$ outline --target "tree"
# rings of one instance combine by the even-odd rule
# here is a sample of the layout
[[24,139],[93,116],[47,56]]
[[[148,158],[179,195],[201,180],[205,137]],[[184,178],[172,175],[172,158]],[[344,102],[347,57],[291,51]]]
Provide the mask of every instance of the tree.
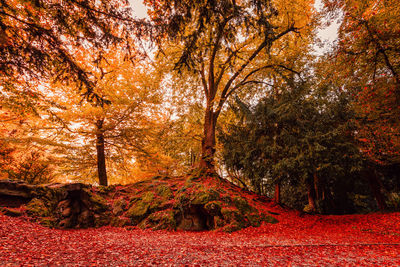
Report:
[[331,63],[336,62],[333,76],[337,84],[355,95],[355,109],[358,115],[358,138],[362,149],[366,157],[372,162],[382,165],[389,165],[400,161],[399,117],[400,113],[400,51],[398,47],[400,40],[400,26],[399,22],[400,10],[397,1],[390,0],[386,1],[336,0],[325,0],[327,14],[333,16],[342,13],[343,19],[339,29],[339,39],[332,56]]
[[[306,1],[234,1],[193,1],[179,0],[172,3],[168,1],[144,1],[151,7],[150,16],[154,24],[162,30],[160,36],[164,38],[159,41],[161,51],[172,57],[175,70],[182,72],[186,71],[192,75],[196,76],[202,88],[205,99],[205,110],[203,127],[202,152],[201,167],[214,171],[214,158],[216,141],[215,132],[217,121],[227,99],[236,92],[250,85],[263,85],[267,72],[274,69],[285,70],[290,68],[281,63],[285,60],[279,60],[281,49],[289,47],[288,52],[296,44],[307,48],[313,12],[311,4]],[[305,39],[297,39],[295,34],[300,35]]]
[[92,74],[80,66],[75,60],[74,49],[88,49],[96,52],[98,58],[102,58],[102,52],[111,45],[124,41],[130,50],[129,43],[130,34],[127,30],[132,30],[137,24],[130,18],[131,14],[128,1],[123,0],[111,1],[82,1],[78,0],[66,1],[32,0],[25,1],[19,0],[5,0],[0,2],[0,86],[5,90],[12,90],[15,82],[19,80],[40,79],[53,79],[67,83],[75,83],[89,99],[101,100],[93,93],[94,83]]
[[352,173],[361,169],[361,156],[355,143],[352,133],[351,121],[352,113],[345,94],[334,95],[309,89],[314,85],[304,82],[297,82],[289,79],[286,83],[282,84],[279,90],[272,91],[255,106],[250,107],[239,100],[239,108],[236,112],[239,117],[239,121],[227,127],[226,132],[222,134],[221,139],[224,146],[224,158],[227,168],[240,174],[242,180],[250,180],[251,187],[259,193],[266,194],[271,185],[277,185],[275,191],[275,202],[280,203],[280,184],[287,184],[292,187],[307,191],[308,211],[333,212],[339,209],[335,203],[343,196],[342,192],[345,179]]
[[[84,160],[74,163],[80,166],[84,163],[93,168],[93,158],[97,167],[97,176],[100,185],[108,185],[107,164],[106,159],[116,162],[126,162],[125,157],[132,157],[134,153],[137,158],[141,154],[148,155],[147,149],[148,143],[151,138],[151,132],[157,118],[156,107],[161,98],[158,89],[158,77],[149,67],[145,69],[143,64],[136,62],[124,61],[123,55],[117,47],[102,55],[103,59],[94,66],[90,64],[91,60],[86,60],[91,57],[85,51],[81,52],[81,64],[91,71],[97,78],[96,85],[93,91],[99,98],[109,100],[109,103],[87,102],[82,102],[75,88],[54,84],[48,90],[48,99],[58,107],[51,110],[50,116],[55,120],[51,123],[59,124],[61,128],[52,128],[56,131],[61,131],[58,140],[69,144],[76,143],[83,143],[86,149],[75,145],[73,150],[82,149],[81,154]],[[49,131],[45,127],[43,131]]]

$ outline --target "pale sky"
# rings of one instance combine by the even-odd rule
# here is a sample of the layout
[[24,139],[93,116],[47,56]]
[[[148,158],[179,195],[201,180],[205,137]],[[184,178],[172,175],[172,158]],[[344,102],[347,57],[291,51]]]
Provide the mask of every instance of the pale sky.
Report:
[[147,8],[143,5],[143,1],[141,0],[129,0],[130,3],[132,7],[134,14],[137,18],[143,18],[147,17]]

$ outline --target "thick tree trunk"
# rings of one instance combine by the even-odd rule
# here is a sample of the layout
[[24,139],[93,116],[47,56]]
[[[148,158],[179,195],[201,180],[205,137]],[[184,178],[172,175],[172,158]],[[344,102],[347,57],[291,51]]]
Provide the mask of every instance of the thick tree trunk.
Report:
[[376,174],[375,171],[370,169],[366,174],[367,177],[370,185],[371,190],[376,200],[378,206],[380,210],[386,210],[387,208],[386,201],[385,203],[385,198],[382,192],[382,184]]
[[205,114],[204,129],[204,134],[202,142],[202,157],[200,163],[200,167],[209,171],[215,172],[214,163],[214,158],[216,141],[215,134],[216,120],[217,118],[211,108],[207,106]]
[[277,182],[275,185],[274,197],[274,201],[276,204],[280,204],[281,202],[280,182]]
[[97,159],[97,166],[98,172],[99,184],[103,186],[107,186],[108,185],[106,169],[105,153],[105,149],[104,134],[102,130],[104,120],[98,120],[96,124],[97,128],[96,139]]

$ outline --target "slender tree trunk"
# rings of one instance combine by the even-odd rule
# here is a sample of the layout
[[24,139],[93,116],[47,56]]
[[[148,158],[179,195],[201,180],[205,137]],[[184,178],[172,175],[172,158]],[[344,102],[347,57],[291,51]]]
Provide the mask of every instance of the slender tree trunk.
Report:
[[97,159],[97,168],[98,172],[99,184],[103,186],[107,186],[108,185],[106,168],[105,153],[105,149],[104,134],[102,130],[104,120],[101,119],[96,122],[97,129],[96,138]]
[[215,130],[217,118],[214,113],[209,104],[206,109],[205,115],[204,126],[204,136],[202,140],[202,157],[200,163],[200,167],[209,171],[215,172],[214,162],[215,146],[216,145]]
[[307,183],[308,195],[308,203],[311,212],[315,212],[316,210],[315,193],[315,189],[311,182],[308,185]]
[[321,195],[321,187],[320,183],[319,178],[316,172],[314,172],[313,177],[313,181],[315,193],[315,197],[318,201],[319,200],[322,198]]
[[380,178],[376,175],[375,171],[370,169],[371,170],[368,170],[366,174],[370,185],[371,190],[376,200],[378,206],[380,210],[386,210],[387,208],[386,201],[385,203],[385,198],[382,192],[382,184],[379,179]]
[[280,204],[281,202],[281,197],[280,182],[276,182],[278,183],[275,183],[274,199],[274,201],[276,204]]

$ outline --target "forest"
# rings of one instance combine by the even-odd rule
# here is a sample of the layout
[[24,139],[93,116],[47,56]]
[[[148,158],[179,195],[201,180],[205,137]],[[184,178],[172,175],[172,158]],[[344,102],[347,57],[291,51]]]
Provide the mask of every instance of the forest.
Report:
[[[337,228],[337,224],[361,231],[359,247],[380,244],[379,248],[363,247],[360,253],[384,255],[377,265],[399,263],[386,246],[390,243],[399,250],[400,166],[400,8],[396,0],[143,0],[147,13],[143,18],[135,16],[136,2],[125,0],[0,0],[0,222],[0,246],[14,255],[13,264],[75,264],[65,259],[59,262],[19,259],[21,254],[8,244],[21,242],[17,234],[5,234],[15,225],[32,230],[28,239],[64,235],[30,222],[37,222],[49,228],[90,228],[73,238],[87,237],[81,244],[103,232],[110,236],[119,236],[118,227],[130,230],[129,238],[136,241],[147,236],[157,247],[157,239],[168,248],[168,236],[162,232],[147,232],[143,229],[178,231],[207,231],[223,244],[224,237],[219,232],[240,232],[233,243],[240,244],[240,235],[271,236],[263,252],[278,256],[275,246],[281,246],[293,253],[319,255],[303,241],[314,234],[319,243],[324,241],[317,233],[331,231],[331,239],[342,244],[341,233],[357,240],[357,235]],[[255,257],[222,262],[210,257],[199,261],[200,265],[302,264],[288,259],[262,258],[254,263],[257,247],[246,248]],[[158,260],[150,263],[152,254],[136,251],[145,261],[119,258],[119,265],[162,264],[195,264],[197,258],[165,249],[171,253],[183,256],[175,261],[158,253]],[[193,254],[203,251],[200,240],[208,240],[207,234],[186,233],[194,242],[178,241]],[[278,232],[288,240],[285,230],[297,226],[297,222],[305,227],[294,230],[299,233],[292,245],[305,246],[297,252],[279,239]],[[338,26],[336,39],[328,45],[319,33],[334,23]],[[84,266],[90,263],[90,255],[78,251]],[[94,265],[114,265],[111,256],[103,261],[94,261]],[[344,261],[348,265],[370,263],[366,255],[360,262]],[[0,251],[0,263],[7,263],[7,257]],[[330,243],[325,249],[330,253],[337,248]],[[61,249],[42,253],[56,255]],[[326,259],[310,263],[326,264]],[[337,255],[347,252],[341,246]],[[226,249],[236,253],[232,246]]]

